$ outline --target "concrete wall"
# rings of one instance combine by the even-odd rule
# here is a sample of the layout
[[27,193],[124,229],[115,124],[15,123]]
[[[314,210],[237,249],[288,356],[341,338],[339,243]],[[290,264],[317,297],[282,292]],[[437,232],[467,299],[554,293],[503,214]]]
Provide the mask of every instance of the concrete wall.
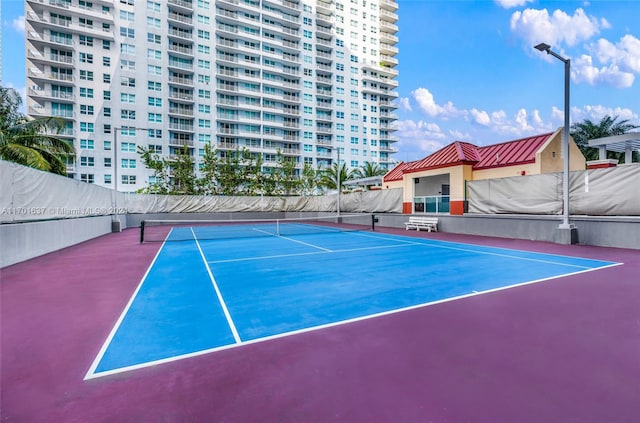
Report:
[[[108,216],[91,217],[70,219],[48,220],[35,222],[8,224],[0,224],[0,268],[13,264],[89,240],[108,233],[112,232],[112,218]],[[124,216],[120,219],[124,223]]]
[[[558,225],[563,219],[559,216],[517,215],[477,215],[467,214],[462,216],[440,215],[429,215],[439,217],[439,231],[444,232],[521,239],[552,242],[558,242]],[[612,217],[590,216],[577,216],[571,218],[570,222],[576,225],[578,232],[578,243],[590,245],[621,248],[640,249],[640,217]],[[380,226],[402,228],[410,216],[402,215],[388,214],[378,216]]]

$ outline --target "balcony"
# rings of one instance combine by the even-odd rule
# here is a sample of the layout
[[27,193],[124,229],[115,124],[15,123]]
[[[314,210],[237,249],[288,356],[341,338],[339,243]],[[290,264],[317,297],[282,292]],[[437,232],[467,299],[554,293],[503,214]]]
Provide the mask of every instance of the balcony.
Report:
[[167,3],[172,6],[191,11],[193,10],[193,4],[191,1],[187,0],[168,0]]

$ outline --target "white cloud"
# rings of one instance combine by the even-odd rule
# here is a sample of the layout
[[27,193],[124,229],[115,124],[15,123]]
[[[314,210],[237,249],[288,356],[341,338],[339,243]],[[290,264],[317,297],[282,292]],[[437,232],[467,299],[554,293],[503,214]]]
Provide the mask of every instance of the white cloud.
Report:
[[402,110],[408,111],[412,111],[412,108],[410,103],[410,99],[406,97],[404,97],[399,100],[399,108]]
[[614,44],[607,40],[602,38],[586,47],[598,60],[601,64],[612,64],[616,65],[623,71],[627,72],[640,73],[640,40],[632,35],[628,34],[621,38],[619,42]]
[[470,111],[471,118],[472,117],[474,122],[478,124],[483,126],[487,126],[491,123],[491,119],[486,111],[481,111],[474,108]]
[[411,93],[421,110],[430,117],[436,117],[445,120],[454,117],[464,116],[468,112],[458,110],[451,101],[448,102],[443,105],[440,105],[435,102],[433,95],[427,88],[419,88]]
[[449,130],[448,132],[452,139],[459,141],[468,141],[472,139],[471,135],[468,133],[464,133],[460,131],[456,130]]
[[24,16],[19,16],[21,17],[16,18],[13,20],[11,25],[13,29],[20,33],[24,33],[25,27],[25,21]]
[[632,86],[635,78],[634,73],[622,71],[616,63],[612,63],[607,66],[598,67],[594,65],[592,57],[587,55],[582,55],[575,60],[571,70],[572,78],[576,83],[586,82],[591,85],[607,85],[619,88],[627,88]]
[[447,137],[442,131],[438,124],[423,121],[403,120],[398,122],[398,131],[394,133],[398,138],[397,147],[404,153],[405,157],[396,157],[400,160],[409,161],[420,159],[433,152],[438,150],[448,144]]
[[553,47],[562,44],[573,46],[582,41],[587,40],[599,33],[601,27],[606,29],[611,25],[605,20],[586,15],[583,9],[577,8],[573,15],[569,15],[563,11],[557,10],[550,15],[547,9],[529,9],[514,12],[511,17],[510,26],[512,31],[532,47],[541,42],[547,43]]
[[604,116],[618,117],[617,121],[628,120],[630,124],[640,125],[640,115],[632,110],[631,109],[618,107],[613,108],[600,105],[587,105],[580,108],[575,107],[571,109],[571,122],[580,122],[586,119],[588,119],[594,122],[599,122]]
[[523,6],[527,3],[529,2],[533,2],[535,0],[495,0],[496,3],[500,6],[506,9]]

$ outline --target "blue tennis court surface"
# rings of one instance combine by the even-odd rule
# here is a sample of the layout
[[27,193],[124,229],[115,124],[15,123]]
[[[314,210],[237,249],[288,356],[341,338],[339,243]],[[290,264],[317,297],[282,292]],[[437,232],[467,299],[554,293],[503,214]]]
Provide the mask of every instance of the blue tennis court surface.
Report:
[[[93,378],[294,333],[328,326],[462,297],[616,265],[612,262],[448,242],[369,232],[333,232],[301,235],[172,242],[164,243],[91,367],[86,377]],[[196,234],[209,228],[178,228]]]

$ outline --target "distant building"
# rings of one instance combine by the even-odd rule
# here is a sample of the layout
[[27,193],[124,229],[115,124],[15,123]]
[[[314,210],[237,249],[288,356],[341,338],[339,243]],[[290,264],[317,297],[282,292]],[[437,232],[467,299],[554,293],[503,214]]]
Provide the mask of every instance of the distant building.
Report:
[[393,0],[342,1],[326,0],[153,0],[143,1],[25,0],[27,114],[32,117],[60,117],[66,125],[59,136],[74,144],[79,154],[76,161],[67,163],[69,177],[131,193],[152,183],[152,173],[142,165],[136,147],[148,148],[169,159],[185,146],[199,166],[207,143],[223,156],[246,147],[254,157],[261,156],[265,173],[276,166],[279,151],[300,172],[306,163],[322,169],[335,163],[339,148],[341,161],[351,168],[358,168],[365,162],[378,163],[383,170],[393,167],[395,148],[398,48],[397,3]]
[[[563,172],[564,162],[561,154],[562,148],[562,127],[557,131],[502,143],[479,147],[470,143],[457,141],[428,156],[421,160],[400,163],[383,177],[383,189],[400,188],[404,189],[403,200],[403,213],[434,212],[438,213],[463,214],[465,206],[465,185],[468,181],[559,172]],[[584,170],[586,165],[585,159],[578,147],[571,138],[570,143],[570,170]]]

